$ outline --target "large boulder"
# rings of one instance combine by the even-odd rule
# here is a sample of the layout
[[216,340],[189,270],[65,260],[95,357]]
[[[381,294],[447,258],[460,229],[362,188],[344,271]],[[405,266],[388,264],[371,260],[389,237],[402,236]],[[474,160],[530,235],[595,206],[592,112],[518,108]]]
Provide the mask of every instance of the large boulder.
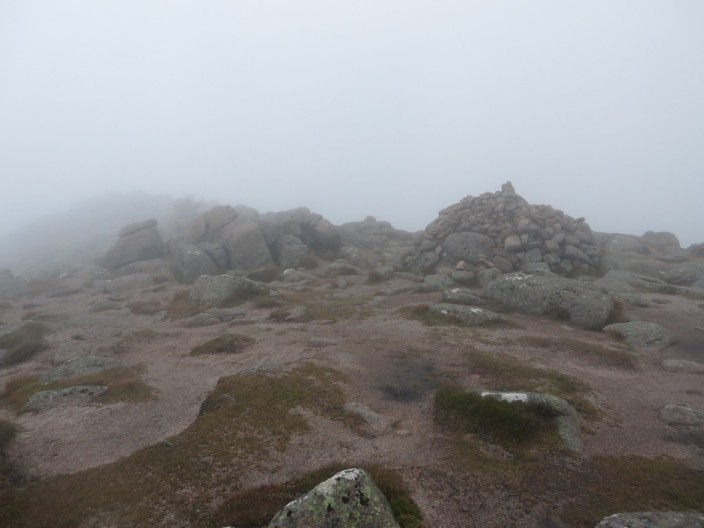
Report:
[[251,270],[273,265],[273,259],[260,228],[256,222],[250,220],[230,222],[222,231],[220,240],[228,256],[229,264],[232,269]]
[[608,517],[599,522],[595,528],[704,528],[704,515],[699,513],[671,512],[647,512],[619,513]]
[[298,268],[310,252],[310,248],[303,243],[300,238],[293,235],[285,234],[279,237],[272,245],[272,252],[274,259],[281,268],[285,269],[294,268]]
[[165,249],[162,237],[156,226],[156,220],[148,220],[141,222],[127,225],[120,230],[120,238],[108,251],[103,260],[105,267],[114,270],[133,262],[157,258],[163,255]]
[[540,276],[515,273],[500,276],[484,286],[486,296],[520,312],[537,315],[548,314],[567,319],[580,326],[587,329],[601,330],[607,323],[614,308],[614,301],[611,296],[585,282],[556,276]]
[[270,522],[269,528],[336,528],[340,527],[369,528],[398,528],[389,503],[368,474],[363,469],[347,469],[335,475],[317,486],[308,493],[286,505]]
[[219,272],[218,267],[208,253],[204,250],[195,245],[182,240],[170,241],[168,248],[176,267],[185,281],[191,283],[202,275],[213,275]]

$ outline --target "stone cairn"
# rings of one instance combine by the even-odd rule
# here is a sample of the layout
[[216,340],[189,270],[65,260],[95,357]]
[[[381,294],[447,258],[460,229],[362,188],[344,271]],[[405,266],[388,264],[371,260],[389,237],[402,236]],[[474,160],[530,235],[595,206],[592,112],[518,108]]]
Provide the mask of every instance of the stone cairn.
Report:
[[599,267],[600,250],[589,226],[583,218],[575,219],[548,205],[531,205],[516,192],[509,181],[498,192],[466,197],[459,202],[441,211],[437,219],[428,225],[411,267],[416,272],[431,273],[445,269],[462,269],[471,273],[487,268],[499,268],[503,273],[547,266],[554,273],[567,276],[595,272]]

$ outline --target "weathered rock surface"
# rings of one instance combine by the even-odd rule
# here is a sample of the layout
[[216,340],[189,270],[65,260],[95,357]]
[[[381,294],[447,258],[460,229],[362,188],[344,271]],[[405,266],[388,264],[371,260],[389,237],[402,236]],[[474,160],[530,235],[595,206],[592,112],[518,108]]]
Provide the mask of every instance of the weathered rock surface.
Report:
[[471,305],[476,306],[486,304],[485,300],[479,297],[470,291],[462,288],[453,288],[444,292],[442,298],[443,302],[452,304]]
[[447,317],[453,317],[460,320],[466,324],[476,326],[494,323],[500,323],[506,319],[502,316],[489,310],[473,306],[444,303],[430,305],[430,312]]
[[603,329],[603,331],[613,334],[624,339],[628,345],[645,348],[651,348],[659,350],[663,349],[670,345],[672,341],[666,330],[661,326],[654,323],[643,321],[630,321],[632,322],[610,324]]
[[583,328],[599,330],[605,326],[614,308],[613,298],[588,283],[556,276],[546,277],[514,273],[500,276],[484,286],[486,296],[516,310],[533,315],[551,314],[568,319]]
[[398,528],[387,500],[367,473],[360,469],[347,469],[328,479],[300,498],[286,505],[270,522],[269,528],[337,528],[341,527],[360,528]]
[[688,360],[676,359],[664,359],[661,365],[665,370],[673,372],[679,372],[699,374],[704,374],[704,364]]
[[165,250],[164,244],[160,233],[156,226],[156,220],[149,220],[147,221],[127,225],[120,230],[120,237],[116,243],[107,252],[103,260],[105,266],[110,269],[116,269],[136,261],[151,259],[159,257],[164,254]]
[[224,274],[215,276],[203,275],[197,279],[189,292],[189,299],[193,304],[200,305],[221,306],[237,296],[255,296],[259,295],[270,296],[278,295],[276,291],[264,285],[243,277],[234,277],[230,275]]
[[84,356],[70,359],[63,364],[42,375],[41,382],[47,383],[75,376],[97,372],[111,368],[122,366],[121,362],[112,358],[96,356]]
[[598,523],[595,528],[704,528],[704,515],[699,513],[679,512],[635,512],[633,513],[621,513],[609,516]]
[[589,227],[582,219],[576,220],[549,205],[531,205],[515,192],[511,184],[503,184],[501,192],[485,193],[477,197],[467,196],[458,203],[441,211],[437,219],[427,226],[418,250],[411,263],[411,268],[422,273],[431,273],[439,266],[449,266],[453,269],[461,260],[469,270],[476,272],[488,267],[494,267],[506,272],[518,270],[526,263],[545,262],[553,272],[563,275],[592,272],[599,267],[600,251]]
[[172,257],[174,264],[179,271],[182,277],[185,282],[191,283],[202,275],[213,275],[218,273],[218,266],[205,250],[195,245],[182,240],[169,241],[168,247],[169,252]]
[[107,387],[99,385],[78,385],[58,390],[47,390],[38,392],[31,396],[24,407],[24,411],[38,411],[62,405],[74,405],[86,403],[95,397],[103,394],[107,391]]
[[697,410],[685,405],[673,404],[668,404],[660,410],[659,416],[662,421],[671,425],[678,425],[697,426],[704,425],[704,411]]

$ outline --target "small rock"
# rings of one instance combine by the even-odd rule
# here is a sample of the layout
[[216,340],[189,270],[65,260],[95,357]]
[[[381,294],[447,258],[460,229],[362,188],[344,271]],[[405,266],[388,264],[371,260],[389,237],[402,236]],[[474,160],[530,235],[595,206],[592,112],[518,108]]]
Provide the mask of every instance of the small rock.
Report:
[[46,383],[63,379],[78,375],[87,374],[97,372],[111,368],[122,366],[121,362],[111,358],[96,356],[84,356],[70,359],[60,366],[53,369],[41,377],[41,381]]
[[678,425],[699,426],[704,424],[704,411],[700,411],[684,405],[670,404],[664,407],[660,412],[659,416],[661,420],[670,425]]
[[665,370],[673,372],[680,372],[700,374],[704,374],[704,364],[688,360],[674,359],[665,359],[661,365]]
[[344,409],[361,417],[372,430],[376,433],[384,433],[390,428],[390,424],[385,418],[368,407],[362,404],[356,402],[352,402],[345,404]]
[[24,411],[37,411],[54,407],[61,405],[74,405],[84,403],[106,392],[108,387],[97,385],[78,385],[59,390],[40,391],[31,396],[24,407]]
[[659,325],[644,321],[633,321],[625,323],[617,323],[606,326],[603,331],[610,333],[623,338],[629,345],[646,348],[651,348],[659,350],[663,349],[670,345],[672,341],[668,333]]
[[671,512],[636,512],[634,513],[620,513],[607,517],[597,524],[595,528],[704,528],[704,515],[697,513]]

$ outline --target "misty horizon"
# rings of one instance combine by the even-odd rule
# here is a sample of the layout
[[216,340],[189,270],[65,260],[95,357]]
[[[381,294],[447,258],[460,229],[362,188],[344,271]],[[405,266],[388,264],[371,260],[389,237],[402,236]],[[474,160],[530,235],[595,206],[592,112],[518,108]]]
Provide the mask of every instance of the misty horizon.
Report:
[[544,0],[526,5],[478,2],[359,2],[347,6],[312,1],[239,3],[215,1],[205,6],[186,3],[100,2],[73,0],[61,3],[8,1],[0,5],[0,172],[4,186],[0,206],[0,237],[33,221],[110,192],[160,194],[253,207],[261,212],[307,207],[339,225],[371,215],[408,231],[422,230],[444,208],[467,196],[497,191],[508,180],[529,203],[551,205],[574,217],[584,216],[594,231],[641,235],[646,231],[673,231],[684,247],[704,241],[698,205],[704,193],[704,99],[704,5],[698,2],[594,2],[578,4]]

